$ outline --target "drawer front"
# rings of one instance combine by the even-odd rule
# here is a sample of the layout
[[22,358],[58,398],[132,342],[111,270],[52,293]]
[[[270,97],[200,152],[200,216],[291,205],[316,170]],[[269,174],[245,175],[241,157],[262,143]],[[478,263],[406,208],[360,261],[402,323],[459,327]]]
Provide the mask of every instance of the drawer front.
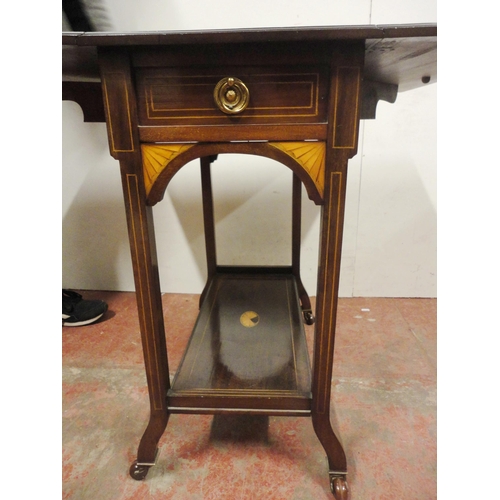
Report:
[[[145,126],[172,125],[219,125],[235,123],[251,124],[256,123],[322,123],[326,122],[328,68],[320,67],[301,67],[299,72],[296,67],[239,67],[198,68],[136,68],[136,79],[140,125]],[[214,91],[219,81],[229,77],[240,80],[249,91],[248,104],[244,110],[235,114],[228,114],[220,109],[214,97]]]

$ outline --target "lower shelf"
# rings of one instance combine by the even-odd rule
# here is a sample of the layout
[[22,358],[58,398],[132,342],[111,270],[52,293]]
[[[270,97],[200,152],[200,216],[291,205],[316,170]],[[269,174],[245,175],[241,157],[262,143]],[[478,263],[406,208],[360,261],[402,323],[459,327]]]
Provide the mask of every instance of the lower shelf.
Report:
[[226,412],[283,413],[309,414],[311,397],[311,372],[296,283],[293,274],[255,274],[225,273],[216,275],[211,282],[185,353],[168,394],[168,405],[171,412],[220,413]]

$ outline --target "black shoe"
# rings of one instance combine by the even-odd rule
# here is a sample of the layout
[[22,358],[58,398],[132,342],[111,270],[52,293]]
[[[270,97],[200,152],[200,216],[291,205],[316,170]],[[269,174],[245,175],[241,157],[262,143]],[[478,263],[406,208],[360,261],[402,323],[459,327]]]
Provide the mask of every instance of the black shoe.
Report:
[[62,326],[81,326],[90,324],[101,318],[108,308],[107,303],[101,300],[84,300],[81,295],[75,292],[62,289]]

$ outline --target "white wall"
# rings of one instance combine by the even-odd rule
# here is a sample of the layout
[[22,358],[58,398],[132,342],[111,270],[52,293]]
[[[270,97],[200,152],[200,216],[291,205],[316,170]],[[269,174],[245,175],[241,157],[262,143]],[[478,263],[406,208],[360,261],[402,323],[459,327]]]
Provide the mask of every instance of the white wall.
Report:
[[[378,103],[377,119],[362,122],[358,155],[350,162],[340,292],[342,296],[379,296],[434,297],[436,293],[436,106],[437,84],[400,94],[395,104]],[[109,156],[105,124],[83,124],[81,109],[75,103],[63,102],[63,287],[79,289],[134,290],[133,280],[122,200],[118,163]],[[387,0],[311,0],[307,2],[296,0],[258,0],[238,4],[236,9],[221,1],[202,2],[191,0],[108,0],[110,16],[117,31],[128,31],[345,24],[374,24],[436,22],[436,0]],[[291,171],[287,168],[264,158],[229,155],[221,155],[215,164],[213,175],[215,196],[219,260],[220,264],[288,264],[290,260]],[[182,169],[172,181],[162,202],[154,208],[162,291],[199,293],[206,277],[198,163],[194,162]],[[319,210],[304,194],[303,213],[302,277],[309,294],[315,294],[318,241]]]

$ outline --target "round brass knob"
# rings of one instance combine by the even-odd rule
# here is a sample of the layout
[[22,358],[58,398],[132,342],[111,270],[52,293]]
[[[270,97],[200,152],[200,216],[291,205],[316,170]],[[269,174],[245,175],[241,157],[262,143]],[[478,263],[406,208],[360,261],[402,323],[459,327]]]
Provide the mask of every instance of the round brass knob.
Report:
[[218,82],[214,90],[214,99],[216,104],[221,111],[227,114],[237,114],[243,112],[249,104],[249,90],[243,82],[237,78],[231,77],[226,77]]
[[227,100],[227,101],[231,102],[231,103],[235,101],[237,96],[236,92],[233,90],[228,90],[225,96]]

